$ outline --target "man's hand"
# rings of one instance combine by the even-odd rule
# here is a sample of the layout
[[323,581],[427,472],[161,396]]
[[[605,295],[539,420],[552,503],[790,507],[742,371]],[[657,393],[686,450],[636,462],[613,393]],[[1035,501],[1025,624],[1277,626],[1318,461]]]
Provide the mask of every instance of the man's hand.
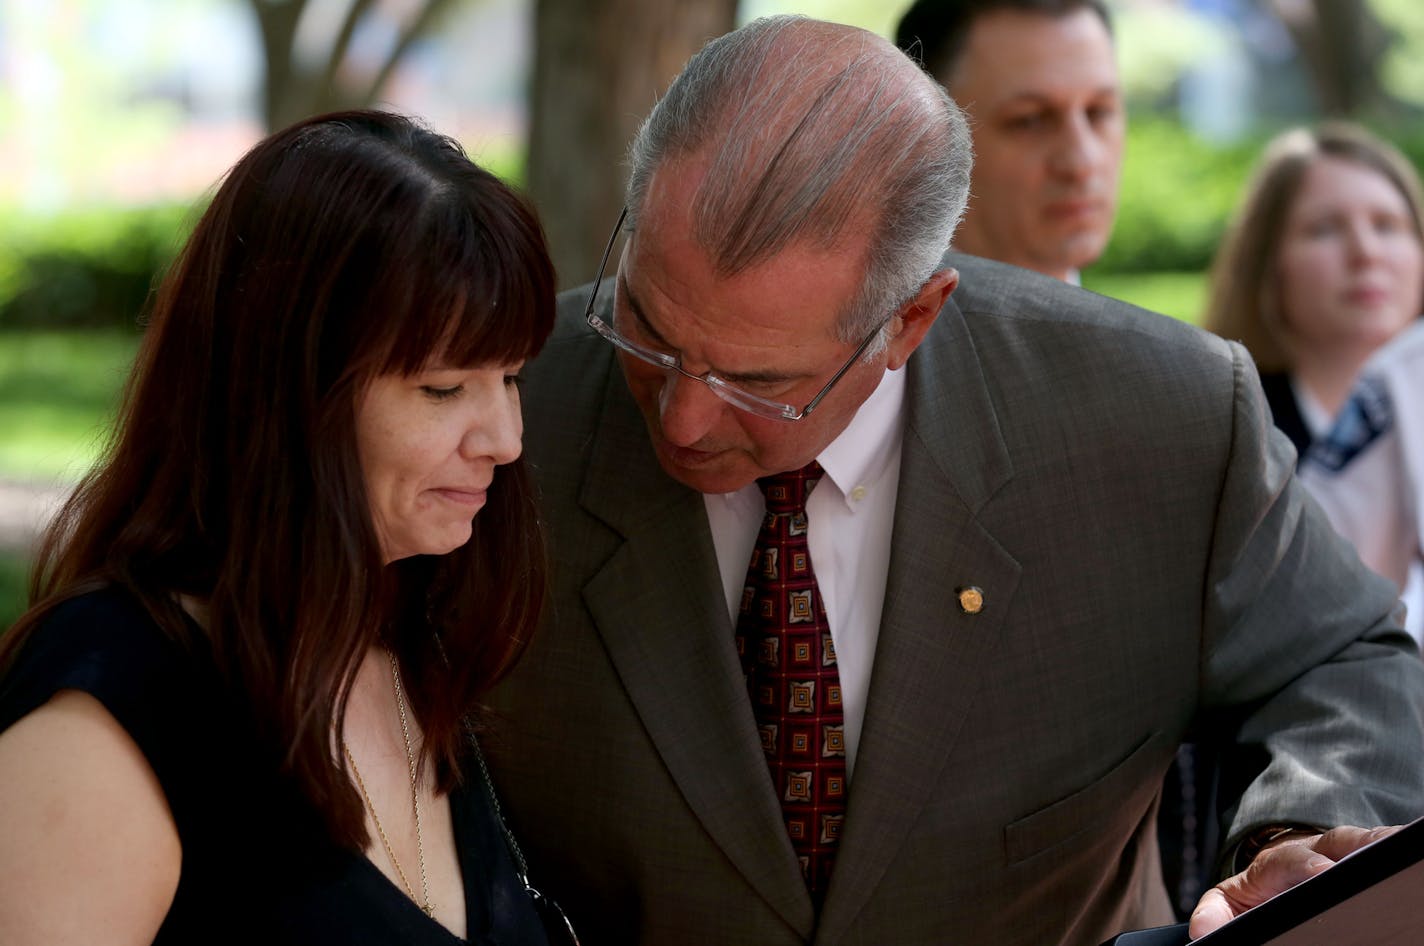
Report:
[[1261,850],[1244,870],[1224,880],[1202,896],[1190,919],[1189,934],[1195,939],[1215,930],[1246,910],[1325,870],[1353,851],[1399,830],[1399,826],[1368,828],[1342,826],[1317,835],[1290,837],[1271,844]]

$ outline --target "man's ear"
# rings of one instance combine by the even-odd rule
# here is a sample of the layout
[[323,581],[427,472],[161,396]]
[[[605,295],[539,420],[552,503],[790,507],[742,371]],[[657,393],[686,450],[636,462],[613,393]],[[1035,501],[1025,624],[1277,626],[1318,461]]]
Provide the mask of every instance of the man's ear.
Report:
[[922,286],[916,296],[904,304],[897,314],[902,327],[889,341],[887,354],[887,369],[894,370],[901,368],[924,338],[959,281],[958,271],[951,268],[934,272]]

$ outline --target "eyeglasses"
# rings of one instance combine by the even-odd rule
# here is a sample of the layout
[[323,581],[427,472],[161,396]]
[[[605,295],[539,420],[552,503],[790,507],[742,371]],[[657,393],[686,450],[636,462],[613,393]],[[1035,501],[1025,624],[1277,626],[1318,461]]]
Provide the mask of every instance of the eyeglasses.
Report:
[[819,404],[869,347],[890,320],[888,315],[862,340],[854,352],[812,399],[801,409],[787,403],[772,400],[750,393],[710,371],[698,375],[683,369],[680,356],[652,349],[626,338],[594,311],[596,301],[608,260],[627,215],[626,206],[621,213],[604,251],[585,315],[587,323],[599,334],[619,349],[644,362],[667,372],[674,372],[705,385],[722,400],[736,408],[762,418],[790,421],[799,421],[813,412]]

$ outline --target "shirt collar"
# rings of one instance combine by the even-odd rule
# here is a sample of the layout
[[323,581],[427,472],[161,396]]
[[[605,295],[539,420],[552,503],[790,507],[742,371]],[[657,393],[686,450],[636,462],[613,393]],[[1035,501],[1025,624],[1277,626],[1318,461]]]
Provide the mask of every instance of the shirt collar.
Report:
[[848,502],[854,487],[874,485],[885,472],[891,461],[897,455],[902,431],[901,419],[905,392],[905,369],[885,371],[878,386],[860,407],[846,428],[820,454],[817,458],[826,474],[837,486]]

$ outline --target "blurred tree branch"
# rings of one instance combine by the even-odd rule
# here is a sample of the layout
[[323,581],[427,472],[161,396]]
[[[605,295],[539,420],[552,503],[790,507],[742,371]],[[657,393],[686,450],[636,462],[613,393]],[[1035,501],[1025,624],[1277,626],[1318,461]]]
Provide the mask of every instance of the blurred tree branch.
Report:
[[317,62],[307,63],[299,56],[295,41],[302,18],[312,4],[307,0],[246,0],[259,24],[265,60],[263,104],[264,120],[269,130],[277,129],[306,116],[336,109],[362,107],[372,104],[412,44],[429,34],[440,16],[459,0],[426,0],[406,5],[411,8],[399,24],[399,33],[374,70],[353,67],[350,56],[352,40],[365,18],[379,14],[377,0],[350,0],[339,27]]
[[1390,45],[1390,33],[1367,4],[1358,0],[1264,0],[1266,7],[1286,26],[1300,51],[1315,89],[1321,111],[1330,117],[1351,117],[1388,108],[1393,102],[1380,83],[1382,63]]

